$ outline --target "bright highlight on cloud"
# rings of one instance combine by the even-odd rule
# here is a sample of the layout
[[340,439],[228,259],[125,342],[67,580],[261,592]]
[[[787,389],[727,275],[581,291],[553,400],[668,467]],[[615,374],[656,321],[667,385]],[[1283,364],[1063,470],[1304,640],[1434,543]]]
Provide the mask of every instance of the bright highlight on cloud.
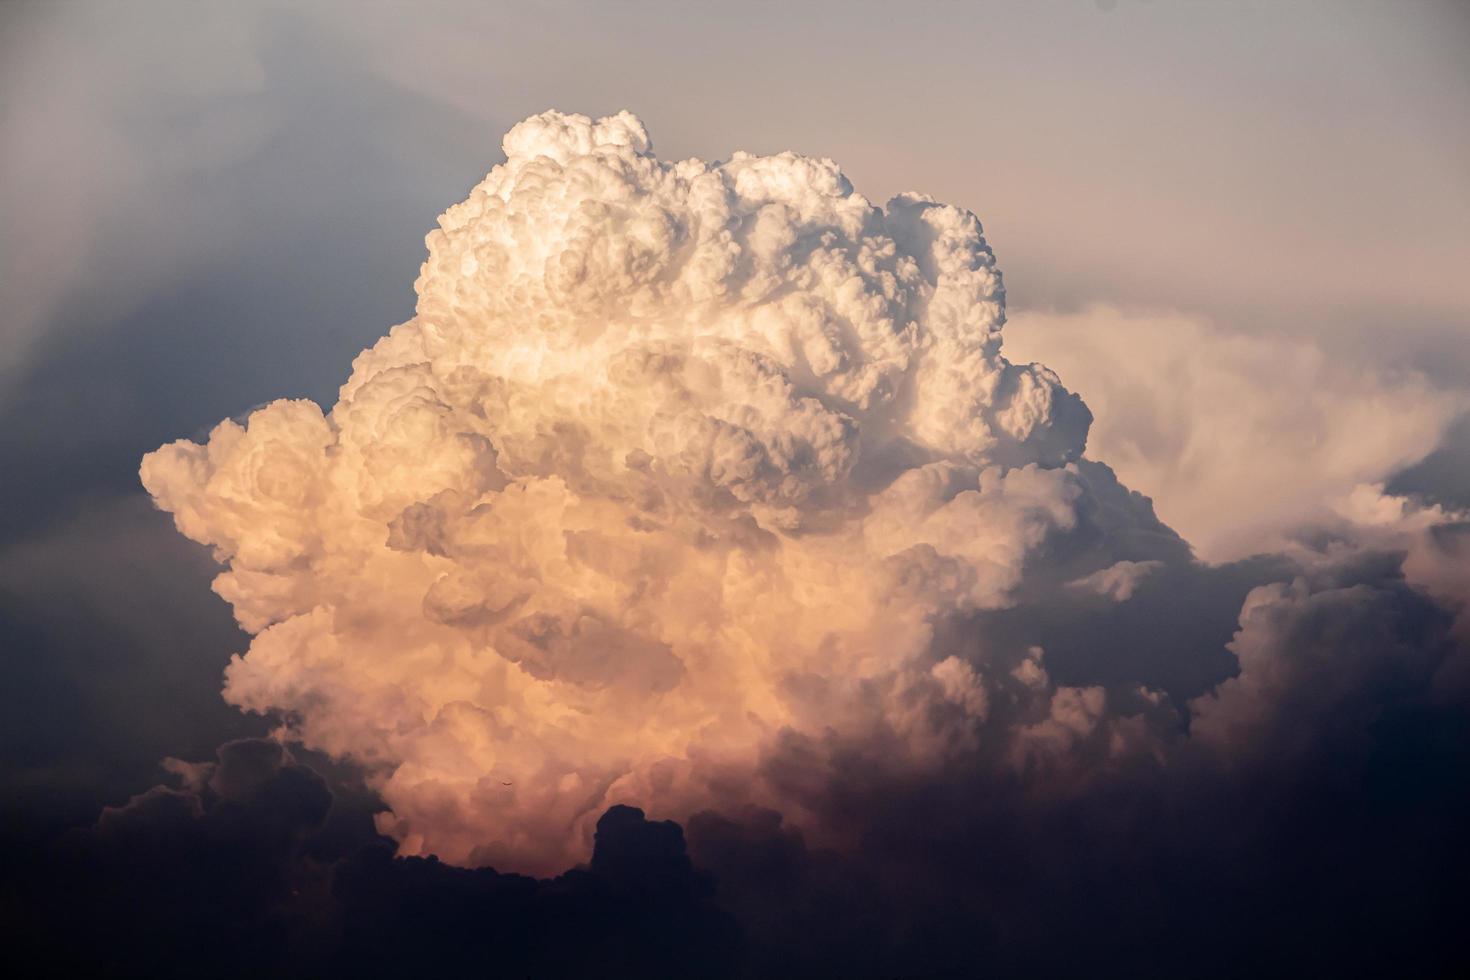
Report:
[[[1156,758],[1180,733],[1180,712],[1200,715],[1207,745],[1265,729],[1285,697],[1270,649],[1294,609],[1337,587],[1320,576],[1252,595],[1236,645],[1246,675],[1190,707],[1130,677],[1110,686],[1059,684],[1041,647],[978,646],[965,631],[970,618],[1024,601],[1087,610],[1133,602],[1189,562],[1187,547],[1101,465],[1081,458],[1092,415],[1048,368],[1003,357],[1004,287],[975,216],[912,194],[872,207],[828,160],[739,154],[722,163],[659,161],[640,121],[625,113],[598,121],[551,112],[523,121],[504,138],[507,161],[441,218],[417,284],[417,314],[360,356],[330,413],[307,401],[280,401],[217,427],[204,445],[177,441],[143,459],[142,482],[188,537],[211,546],[228,569],[214,583],[254,641],[227,669],[225,698],[243,709],[281,716],[283,737],[362,764],[387,807],[378,824],[408,854],[434,854],[452,863],[553,874],[588,856],[595,821],[614,803],[635,804],[661,820],[756,802],[821,835],[823,767],[835,744],[876,746],[905,775],[933,775],[960,756],[1023,774],[1034,784],[1103,771],[1116,760]],[[1448,561],[1425,562],[1424,581],[1443,581]]]

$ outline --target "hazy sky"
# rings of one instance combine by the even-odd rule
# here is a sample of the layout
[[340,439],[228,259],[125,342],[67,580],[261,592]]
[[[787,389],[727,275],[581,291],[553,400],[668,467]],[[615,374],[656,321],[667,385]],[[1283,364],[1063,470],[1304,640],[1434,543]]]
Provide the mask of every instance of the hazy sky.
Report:
[[[7,241],[24,227],[31,261],[73,266],[98,224],[137,204],[138,190],[251,159],[294,118],[325,126],[385,84],[426,98],[464,117],[408,121],[375,104],[376,140],[437,158],[447,182],[457,165],[471,181],[508,123],[551,106],[595,115],[631,107],[659,134],[660,152],[673,157],[787,149],[835,158],[871,198],[915,188],[977,211],[1001,254],[1018,308],[1067,307],[1099,300],[1207,312],[1239,328],[1444,331],[1470,313],[1470,300],[1453,271],[1470,259],[1470,137],[1461,123],[1470,95],[1462,54],[1469,25],[1462,5],[1452,3],[924,4],[672,4],[588,4],[379,4],[278,6],[11,4],[5,17],[6,149],[7,193]],[[334,93],[305,106],[291,98],[314,75]],[[69,188],[67,195],[40,196],[37,181]]]

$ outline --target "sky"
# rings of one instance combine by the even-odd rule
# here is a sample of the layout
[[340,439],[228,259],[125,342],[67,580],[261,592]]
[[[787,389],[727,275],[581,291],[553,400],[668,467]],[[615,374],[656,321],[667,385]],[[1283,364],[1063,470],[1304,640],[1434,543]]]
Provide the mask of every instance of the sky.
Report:
[[[267,959],[212,969],[386,970],[415,956],[378,935],[384,922],[451,965],[517,940],[466,937],[466,922],[518,923],[516,961],[552,974],[619,962],[628,970],[962,974],[979,966],[1115,972],[1191,964],[1234,936],[1214,970],[1289,963],[1354,915],[1364,938],[1332,947],[1343,964],[1446,970],[1450,830],[1464,814],[1470,442],[1470,73],[1470,18],[1459,3],[607,4],[115,4],[18,2],[0,9],[0,592],[5,850],[25,856],[4,894],[114,972],[175,970],[182,910],[208,908],[195,952],[257,945]],[[696,170],[735,189],[731,214],[690,190]],[[46,912],[67,891],[95,897],[64,920]],[[1385,959],[1411,941],[1420,961]]]

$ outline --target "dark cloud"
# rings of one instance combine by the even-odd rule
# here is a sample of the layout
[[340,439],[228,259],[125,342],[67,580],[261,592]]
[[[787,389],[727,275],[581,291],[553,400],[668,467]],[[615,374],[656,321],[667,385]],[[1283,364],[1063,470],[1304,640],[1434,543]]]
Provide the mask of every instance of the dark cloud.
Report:
[[646,820],[640,810],[614,806],[599,820],[591,865],[548,880],[447,866],[432,858],[394,858],[391,845],[370,830],[370,800],[346,787],[330,790],[327,779],[269,740],[227,742],[213,763],[179,767],[185,788],[156,786],[119,807],[106,808],[91,829],[73,832],[36,855],[7,854],[19,869],[7,882],[4,911],[19,940],[13,949],[42,976],[365,976],[446,975],[715,977],[733,975],[740,969],[740,937],[733,919],[712,903],[713,881],[693,868],[678,824]]
[[541,976],[971,976],[980,973],[1231,976],[1300,974],[1450,976],[1461,965],[1456,898],[1470,867],[1457,842],[1470,802],[1462,777],[1470,757],[1470,728],[1462,710],[1396,703],[1354,736],[1367,740],[1342,757],[1343,739],[1329,734],[1310,753],[1263,761],[1240,773],[1199,766],[1175,773],[1140,767],[1061,799],[1038,798],[1012,781],[961,772],[918,784],[861,779],[856,764],[832,795],[861,833],[850,848],[814,848],[772,811],[698,814],[689,822],[694,868],[677,825],[648,821],[636,810],[616,807],[602,817],[592,864],[549,881],[393,857],[386,841],[345,854],[313,840],[329,801],[321,778],[292,762],[271,766],[266,750],[226,747],[218,770],[255,787],[248,798],[157,788],[106,814],[65,856],[32,867],[40,891],[11,891],[7,914],[64,975],[387,975],[477,972]]
[[[1433,667],[1456,655],[1446,613],[1386,571],[1392,561],[1339,569],[1298,587],[1242,633],[1268,648],[1280,697],[1267,697],[1260,723],[1222,746],[1189,739],[1158,760],[1137,759],[1120,768],[1094,764],[1079,781],[1060,784],[1018,777],[977,760],[923,780],[886,767],[882,746],[787,743],[768,762],[790,785],[808,780],[808,803],[847,825],[853,844],[843,849],[813,847],[771,811],[697,815],[689,823],[692,852],[720,883],[719,897],[749,929],[753,975],[1062,975],[1076,971],[1108,976],[1451,975],[1463,966],[1457,899],[1470,863],[1458,841],[1470,800],[1463,774],[1470,759],[1470,719],[1463,702],[1447,703],[1432,690]],[[1242,651],[1244,671],[1261,669]]]
[[[321,827],[333,801],[323,778],[266,743],[248,741],[225,744],[210,767],[214,780],[193,790],[158,786],[131,799],[125,806],[106,808],[91,829],[73,832],[22,865],[23,889],[10,896],[8,916],[24,925],[18,934],[29,963],[44,965],[49,975],[164,976],[203,975],[259,975],[292,946],[295,924],[289,904],[321,874],[301,856],[306,838]],[[216,783],[227,790],[227,796],[211,788]]]
[[1437,504],[1450,509],[1470,509],[1470,415],[1465,415],[1456,421],[1432,453],[1422,460],[1394,475],[1385,485],[1386,492],[1401,495],[1412,495],[1429,504]]
[[639,809],[620,806],[609,809],[599,820],[591,865],[548,880],[444,866],[434,859],[394,859],[386,846],[360,853],[339,868],[334,893],[342,904],[345,926],[336,966],[347,976],[458,973],[468,970],[505,975],[552,976],[735,976],[740,969],[740,937],[734,920],[711,902],[712,881],[692,868],[681,827],[671,822],[648,821]]
[[[1059,540],[1053,551],[1029,571],[1018,592],[1020,601],[1007,608],[983,613],[957,627],[970,635],[966,642],[973,651],[1018,658],[1034,645],[1044,649],[1046,669],[1058,683],[1071,686],[1146,687],[1168,693],[1181,704],[1235,673],[1235,658],[1225,647],[1235,630],[1242,600],[1257,585],[1291,579],[1293,565],[1281,556],[1264,555],[1216,566],[1193,561],[1188,543],[1156,518],[1150,499],[1121,485],[1108,466],[1085,459],[1080,465],[1091,494],[1091,505],[1077,531]],[[1076,584],[1121,562],[1152,564],[1130,586],[1127,601]]]
[[[1110,762],[1104,752],[1060,780],[1000,767],[983,752],[927,777],[894,766],[883,744],[788,738],[766,759],[767,774],[848,835],[845,846],[813,846],[777,812],[703,813],[689,820],[692,854],[719,882],[718,897],[747,929],[753,975],[1119,975],[1453,975],[1463,964],[1456,900],[1470,862],[1457,842],[1470,802],[1463,774],[1470,759],[1470,718],[1461,695],[1447,696],[1436,679],[1467,652],[1455,639],[1451,614],[1404,580],[1402,552],[1367,552],[1289,571],[1283,557],[1211,569],[1174,568],[1146,581],[1137,618],[1043,602],[1009,611],[1012,630],[1048,628],[1065,637],[1068,617],[1092,627],[1074,646],[1096,656],[1060,664],[1049,647],[1045,663],[1073,683],[1105,683],[1150,673],[1171,656],[1189,681],[1176,697],[1207,679],[1219,702],[1195,702],[1193,727],[1162,735],[1165,753]],[[1251,596],[1238,629],[1225,625],[1209,609]],[[1003,717],[1013,708],[997,697],[991,711]]]
[[[601,816],[591,863],[548,881],[397,856],[369,819],[379,805],[350,768],[292,755],[272,741],[232,741],[209,764],[168,763],[180,786],[155,788],[101,814],[94,827],[12,862],[4,912],[57,975],[294,975],[761,976],[1190,975],[1452,976],[1464,965],[1457,900],[1470,866],[1459,837],[1470,814],[1470,719],[1462,695],[1435,685],[1442,668],[1470,654],[1455,635],[1453,613],[1405,580],[1403,552],[1361,550],[1343,559],[1298,557],[1294,575],[1282,575],[1284,559],[1208,569],[1176,564],[1149,579],[1132,602],[1169,588],[1181,609],[1161,621],[1190,680],[1173,695],[1181,703],[1224,654],[1233,664],[1175,725],[1161,728],[1160,753],[1112,757],[1102,744],[1082,769],[1053,774],[1004,766],[982,746],[941,769],[914,770],[897,761],[882,736],[778,739],[763,773],[835,833],[815,843],[781,813],[755,806],[697,813],[682,827],[618,806]],[[1133,676],[1156,670],[1165,645],[1127,660],[1146,634],[1145,617],[1108,619],[1092,640],[1108,667],[1079,660],[1064,669],[1122,692],[1126,682],[1096,677],[1131,662]],[[1249,591],[1234,631],[1179,623],[1212,617],[1189,596],[1237,595]],[[1015,615],[1020,625],[1084,614],[1041,599]],[[998,693],[991,703],[996,718],[1024,709]]]
[[209,753],[222,741],[264,731],[263,722],[233,710],[218,697],[219,676],[231,654],[244,640],[228,611],[208,589],[214,569],[204,550],[180,544],[168,520],[140,497],[88,501],[81,515],[0,551],[0,779],[5,819],[43,826],[91,821],[104,802],[124,798],[151,779],[161,757],[173,754],[195,757]]

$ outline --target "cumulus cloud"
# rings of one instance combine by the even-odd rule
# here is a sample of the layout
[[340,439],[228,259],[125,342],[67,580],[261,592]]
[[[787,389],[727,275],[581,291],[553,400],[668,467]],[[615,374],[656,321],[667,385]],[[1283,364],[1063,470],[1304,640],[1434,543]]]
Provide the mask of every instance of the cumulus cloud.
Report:
[[417,284],[417,314],[359,356],[334,408],[284,400],[217,427],[204,444],[172,443],[143,460],[142,482],[187,536],[211,546],[227,568],[215,585],[255,640],[227,671],[226,699],[251,711],[280,713],[293,739],[367,766],[391,811],[381,822],[407,853],[546,871],[585,855],[592,819],[623,799],[675,817],[716,802],[777,732],[892,726],[919,758],[933,758],[986,714],[986,665],[961,664],[932,642],[937,621],[1009,603],[1030,557],[1077,529],[1091,491],[1077,466],[1091,414],[1044,366],[1011,363],[1000,353],[1005,290],[975,216],[913,194],[874,208],[829,160],[738,153],[723,163],[658,160],[641,122],[627,113],[599,120],[548,112],[517,125],[503,141],[507,160],[441,218]]
[[[1004,726],[944,769],[916,772],[879,740],[794,738],[771,760],[795,797],[830,821],[848,821],[854,848],[814,847],[785,811],[701,813],[688,822],[695,857],[718,876],[722,900],[762,930],[758,961],[770,973],[880,975],[1042,972],[1060,974],[1081,965],[1111,974],[1183,972],[1228,978],[1257,966],[1325,962],[1342,975],[1440,972],[1462,959],[1453,904],[1442,898],[1465,870],[1457,840],[1470,803],[1461,775],[1470,744],[1465,718],[1465,526],[1458,514],[1427,514],[1403,499],[1388,499],[1310,531],[1280,555],[1215,566],[1163,563],[1123,602],[1080,588],[1023,590],[1015,607],[982,613],[972,625],[991,660],[1010,656],[1009,684],[992,672],[987,722]],[[1164,643],[1167,662],[1197,660],[1220,604],[1231,600],[1228,669],[1193,696],[1184,692],[1200,678],[1139,689],[1117,671],[1151,672],[1147,644]],[[1027,644],[1051,628],[1055,647]],[[1099,658],[1079,664],[1068,644]]]
[[1329,744],[1338,752],[1365,752],[1388,704],[1428,706],[1463,703],[1468,651],[1463,613],[1470,603],[1470,576],[1465,575],[1464,533],[1467,515],[1384,493],[1382,486],[1359,486],[1333,508],[1335,518],[1304,529],[1282,556],[1289,562],[1290,577],[1256,586],[1244,599],[1230,648],[1237,660],[1238,674],[1190,702],[1192,742],[1209,747],[1233,764],[1267,753],[1275,766],[1290,765],[1293,754],[1316,754]]
[[[359,765],[385,806],[376,823],[405,856],[432,855],[452,864],[553,874],[588,857],[598,816],[621,803],[665,819],[766,807],[824,847],[870,839],[893,787],[980,799],[1007,786],[1038,812],[1133,785],[1140,773],[1258,771],[1272,758],[1322,759],[1325,746],[1368,745],[1375,720],[1404,690],[1449,699],[1464,687],[1444,611],[1465,609],[1454,515],[1395,496],[1365,477],[1406,458],[1401,432],[1438,423],[1446,407],[1419,387],[1361,385],[1371,404],[1342,418],[1315,393],[1264,396],[1243,417],[1309,406],[1331,438],[1303,463],[1317,480],[1260,521],[1294,522],[1279,554],[1208,566],[1106,465],[1083,456],[1092,414],[1049,368],[1003,356],[1004,287],[975,216],[910,193],[874,208],[829,160],[737,153],[725,162],[659,160],[640,121],[626,113],[598,120],[549,112],[516,125],[503,141],[507,160],[441,217],[417,283],[417,313],[358,357],[334,407],[283,400],[147,455],[140,476],[157,504],[227,567],[214,584],[254,640],[226,671],[226,700],[281,720],[277,736]],[[1190,445],[1215,433],[1206,476],[1234,463],[1247,481],[1271,468],[1248,453],[1250,431],[1233,408],[1170,432]],[[1241,376],[1280,381],[1280,365],[1249,343],[1220,372],[1184,351],[1185,376],[1233,398]],[[1110,380],[1178,398],[1179,372],[1149,353]],[[1386,407],[1408,413],[1353,453],[1342,449],[1339,425],[1377,425]],[[225,794],[218,776],[177,764],[179,776]],[[1293,369],[1314,370],[1311,352],[1297,351]]]

